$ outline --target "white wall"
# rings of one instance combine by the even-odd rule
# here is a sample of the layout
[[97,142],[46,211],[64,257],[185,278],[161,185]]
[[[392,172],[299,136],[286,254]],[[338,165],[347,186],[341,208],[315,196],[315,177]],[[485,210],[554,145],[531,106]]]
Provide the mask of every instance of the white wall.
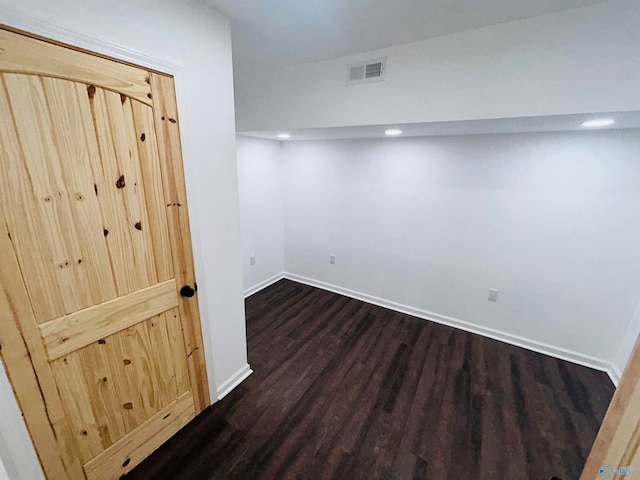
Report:
[[[55,2],[44,0],[0,0],[0,22],[45,34],[58,28],[93,38],[179,66],[182,72],[176,76],[186,179],[192,229],[203,333],[212,400],[217,398],[216,389],[236,374],[247,362],[242,278],[238,191],[235,157],[235,136],[230,31],[228,20],[204,5],[188,1],[131,0],[126,2],[73,1]],[[18,455],[31,447],[17,441],[10,445],[9,455]],[[23,14],[41,21],[24,23],[22,19],[11,14],[17,9]],[[9,385],[0,378],[0,388],[5,392]],[[61,31],[49,36],[64,37],[66,32]],[[9,427],[3,422],[0,431]],[[2,458],[8,453],[0,451]]]
[[[640,40],[640,14],[637,0],[612,0],[599,5],[503,24],[326,61],[301,65],[274,71],[260,70],[236,79],[237,126],[239,131],[274,130],[353,125],[367,125],[532,116],[594,112],[640,110],[640,56],[637,51]],[[384,56],[389,57],[385,82],[345,87],[346,67],[349,63]]]
[[[250,293],[263,284],[283,272],[283,208],[281,158],[282,150],[280,141],[258,139],[239,135],[237,139],[237,158],[240,195],[240,206],[243,252],[244,292]],[[250,265],[250,255],[255,255],[256,261],[255,265]]]
[[[613,362],[640,296],[640,130],[626,131],[499,135],[284,143],[283,147],[285,202],[285,270],[290,273],[473,324],[482,328],[525,339],[532,345],[592,363]],[[487,301],[489,287],[501,290],[497,304]],[[330,265],[328,259],[330,253],[338,255],[336,265]]]

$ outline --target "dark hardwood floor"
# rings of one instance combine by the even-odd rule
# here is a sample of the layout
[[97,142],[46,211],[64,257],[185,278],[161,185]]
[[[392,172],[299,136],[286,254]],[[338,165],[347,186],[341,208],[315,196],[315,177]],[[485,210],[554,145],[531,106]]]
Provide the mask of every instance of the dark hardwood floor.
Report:
[[254,374],[223,400],[209,408],[128,475],[126,479],[454,479],[458,480],[577,479],[615,389],[604,373],[304,285],[285,279],[249,298],[246,303],[249,359]]

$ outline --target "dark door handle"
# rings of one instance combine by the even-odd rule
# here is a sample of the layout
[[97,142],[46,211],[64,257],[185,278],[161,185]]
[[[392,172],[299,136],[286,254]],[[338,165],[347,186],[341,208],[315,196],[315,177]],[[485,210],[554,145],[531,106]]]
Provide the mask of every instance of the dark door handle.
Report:
[[180,289],[180,295],[184,297],[193,297],[195,294],[195,290],[189,286],[187,284]]

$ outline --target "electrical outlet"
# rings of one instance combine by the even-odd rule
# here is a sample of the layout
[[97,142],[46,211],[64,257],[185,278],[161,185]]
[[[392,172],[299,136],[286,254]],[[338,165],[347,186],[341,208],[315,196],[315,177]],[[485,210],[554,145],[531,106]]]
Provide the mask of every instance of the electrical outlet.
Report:
[[335,264],[336,262],[336,255],[334,254],[330,254],[330,264]]
[[490,301],[497,302],[497,298],[498,296],[499,290],[495,289],[490,289],[489,292],[488,300]]
[[250,265],[255,265],[256,259],[255,255],[251,254],[253,255],[250,255]]

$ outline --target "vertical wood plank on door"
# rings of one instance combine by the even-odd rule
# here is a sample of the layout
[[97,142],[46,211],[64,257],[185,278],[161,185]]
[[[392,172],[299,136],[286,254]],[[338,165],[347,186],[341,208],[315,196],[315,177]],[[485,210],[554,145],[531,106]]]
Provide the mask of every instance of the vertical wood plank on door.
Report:
[[130,342],[132,335],[127,335],[127,331],[135,327],[131,327],[107,338],[102,346],[106,353],[109,369],[114,372],[119,372],[116,376],[118,384],[119,403],[111,408],[109,415],[120,416],[124,419],[125,427],[125,432],[130,432],[145,421],[152,413],[145,410],[146,405],[142,400],[143,391],[148,389],[149,385],[142,377],[139,365],[134,355],[134,349],[139,347]]
[[64,407],[72,427],[74,436],[80,450],[80,454],[84,462],[92,458],[103,450],[101,432],[92,405],[92,397],[86,394],[89,390],[83,373],[82,360],[78,354],[74,352],[58,360],[52,365],[52,369]]
[[146,417],[150,417],[162,408],[175,400],[182,392],[178,392],[176,385],[176,373],[185,370],[185,360],[184,349],[182,349],[182,358],[174,360],[170,355],[171,347],[166,327],[165,312],[144,321],[117,334],[127,339],[125,343],[131,346],[132,361],[137,364],[139,400]]
[[[110,356],[113,360],[112,368],[119,368],[124,370],[130,375],[129,379],[134,385],[133,389],[128,390],[123,386],[121,390],[129,395],[134,392],[128,401],[132,402],[135,410],[143,412],[142,416],[145,420],[160,409],[164,402],[168,403],[176,399],[178,395],[176,389],[171,387],[171,381],[166,381],[164,377],[171,377],[174,367],[163,370],[168,353],[164,351],[166,335],[154,332],[164,329],[163,321],[155,316],[105,339],[106,345],[112,345],[113,349]],[[153,338],[159,340],[158,344],[152,343]],[[127,400],[123,395],[122,400]]]
[[[163,181],[164,195],[167,211],[175,272],[178,288],[187,284],[193,288],[195,284],[195,276],[188,214],[187,207],[176,100],[173,78],[151,72],[150,79],[154,103],[154,122],[159,148],[159,155]],[[197,296],[180,298],[179,308],[188,360],[190,382],[194,392],[196,415],[210,404],[198,306]]]
[[86,92],[80,100],[76,95],[78,83],[44,77],[42,80],[52,122],[53,137],[58,149],[62,172],[70,197],[71,209],[75,232],[80,246],[80,255],[74,261],[74,268],[86,270],[91,304],[101,303],[116,296],[115,284],[110,271],[110,261],[102,230],[102,214],[94,190],[95,183],[88,158],[93,158],[96,162],[99,156],[94,135],[86,135],[86,129],[91,128],[92,120],[85,115],[78,115],[80,101],[86,103]]
[[[34,239],[40,244],[47,241],[54,252],[53,263],[46,266],[49,270],[54,269],[61,291],[66,314],[92,304],[91,294],[85,269],[76,264],[81,255],[76,224],[71,205],[73,194],[66,184],[61,165],[61,154],[54,136],[53,121],[46,98],[42,79],[35,76],[5,74],[5,81],[9,98],[12,104],[16,128],[23,152],[29,178],[24,180],[21,185],[13,185],[9,191],[19,188],[31,188],[34,195],[30,203],[35,214],[40,206],[40,216],[35,218],[44,225],[46,237]],[[29,271],[22,266],[27,286],[41,274],[41,270]],[[40,322],[52,319],[53,312],[49,305],[44,305],[46,316],[36,319]],[[10,230],[16,229],[16,236],[24,240],[20,225],[10,226]],[[20,261],[32,252],[18,249]],[[34,303],[39,304],[43,303],[44,299],[34,298]]]
[[[145,252],[130,247],[134,245],[139,246],[139,242],[134,242],[134,226],[128,217],[123,190],[131,187],[132,178],[126,179],[119,164],[130,161],[126,137],[117,129],[115,135],[112,131],[110,112],[108,101],[112,95],[116,95],[119,104],[120,96],[94,86],[87,86],[87,96],[91,109],[100,155],[98,164],[92,158],[92,169],[96,177],[104,180],[97,187],[97,196],[101,206],[104,221],[103,230],[110,256],[112,273],[114,278],[118,295],[123,295],[150,285],[146,270],[139,268],[140,261],[144,259]],[[118,155],[126,155],[126,159],[118,160]]]
[[[122,377],[122,367],[114,370],[110,350],[102,343],[96,342],[71,354],[79,356],[83,373],[89,388],[87,392],[79,391],[75,395],[84,395],[90,398],[98,424],[102,448],[107,448],[128,432],[125,416],[120,415],[120,409],[122,404],[121,393],[128,385]],[[89,458],[83,458],[85,462],[99,453],[98,450]]]
[[178,308],[173,309],[165,312],[166,328],[170,349],[167,351],[171,358],[174,371],[177,395],[181,395],[190,389],[189,373],[186,358],[184,339]]
[[157,140],[153,120],[153,113],[151,108],[139,102],[131,102],[135,126],[135,133],[137,138],[143,182],[145,186],[145,193],[151,236],[154,250],[158,280],[162,281],[173,278],[173,262],[170,244],[162,180],[162,175],[160,167]]
[[[70,395],[88,397],[95,412],[101,440],[101,448],[96,451],[92,450],[90,456],[82,456],[85,463],[110,446],[146,420],[151,415],[143,410],[138,386],[139,379],[131,348],[127,347],[123,332],[119,332],[55,361],[54,368],[65,358],[78,356],[87,387],[86,389],[76,388]],[[65,404],[71,400],[65,397]]]
[[52,480],[84,477],[73,436],[66,421],[64,412],[40,337],[26,289],[21,280],[21,272],[6,226],[3,203],[0,203],[0,311],[4,313],[0,325],[0,342],[4,347],[0,352],[13,388],[17,398],[39,458],[47,477]]
[[136,268],[140,269],[142,282],[157,283],[158,279],[156,272],[154,249],[151,238],[145,198],[138,146],[134,124],[131,99],[111,92],[106,92],[107,103],[112,131],[119,149],[118,162],[120,169],[126,181],[126,186],[119,190],[123,196],[134,250],[137,263]]
[[136,363],[138,376],[138,380],[137,389],[139,393],[139,399],[142,410],[145,412],[145,420],[157,412],[160,408],[160,390],[163,386],[158,380],[155,362],[159,355],[155,348],[160,348],[160,344],[152,346],[150,335],[150,324],[158,320],[154,317],[127,329],[119,334],[126,336],[126,343],[131,346],[132,360]]
[[606,414],[582,473],[580,480],[587,480],[602,478],[599,472],[601,465],[616,468],[627,466],[640,466],[640,337],[638,337],[634,348]]
[[[0,95],[0,138],[2,142],[1,183],[0,193],[9,231],[14,233],[13,243],[24,274],[37,273],[24,279],[32,299],[34,314],[37,322],[42,322],[68,312],[74,305],[75,295],[70,300],[64,297],[73,279],[73,270],[68,267],[69,262],[63,239],[57,224],[58,209],[56,204],[62,201],[58,192],[53,191],[53,182],[47,178],[50,173],[39,163],[47,156],[56,156],[50,133],[41,125],[34,125],[30,118],[36,108],[34,104],[38,100],[36,87],[35,97],[31,93],[32,82],[4,74],[2,78],[2,91]],[[30,138],[42,127],[49,139]],[[20,109],[13,108],[12,102],[18,102]],[[48,142],[49,148],[42,146]],[[32,170],[36,177],[31,178]]]
[[160,408],[164,407],[177,398],[178,394],[176,383],[176,376],[175,372],[176,368],[173,363],[173,359],[170,354],[171,348],[167,328],[167,323],[166,312],[163,313],[150,319],[145,324],[152,345],[156,345],[156,349],[153,353],[154,355],[153,368],[154,382],[156,385],[157,401]]

